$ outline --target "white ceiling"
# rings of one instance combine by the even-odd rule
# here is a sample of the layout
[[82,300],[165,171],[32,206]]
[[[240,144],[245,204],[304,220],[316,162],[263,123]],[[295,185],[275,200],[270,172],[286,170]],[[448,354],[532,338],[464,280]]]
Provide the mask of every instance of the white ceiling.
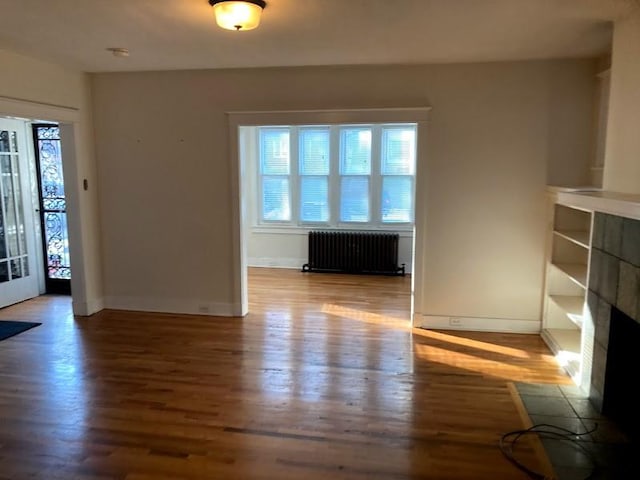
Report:
[[[225,31],[216,26],[208,0],[0,0],[0,48],[51,61],[69,67],[91,72],[276,66],[464,62],[596,56],[607,52],[610,47],[612,21],[636,6],[640,0],[268,0],[259,29],[243,32]],[[130,57],[118,59],[105,50],[110,47],[124,47],[130,50]]]

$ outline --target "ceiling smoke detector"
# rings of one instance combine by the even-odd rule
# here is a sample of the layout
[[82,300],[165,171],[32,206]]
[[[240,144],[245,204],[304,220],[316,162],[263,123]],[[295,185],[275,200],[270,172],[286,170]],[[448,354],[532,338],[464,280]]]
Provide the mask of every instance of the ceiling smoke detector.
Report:
[[111,52],[114,56],[119,57],[128,57],[129,55],[129,50],[125,48],[115,47],[111,47],[106,49],[106,50]]

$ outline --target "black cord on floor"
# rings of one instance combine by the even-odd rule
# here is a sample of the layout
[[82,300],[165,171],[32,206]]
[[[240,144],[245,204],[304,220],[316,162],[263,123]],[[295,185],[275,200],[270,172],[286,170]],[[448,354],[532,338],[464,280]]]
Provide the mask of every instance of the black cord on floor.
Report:
[[515,458],[513,451],[516,443],[522,436],[530,434],[537,434],[543,437],[550,438],[558,438],[564,440],[570,441],[575,445],[581,448],[590,459],[593,465],[591,473],[584,480],[592,479],[597,469],[597,463],[591,452],[586,449],[582,443],[574,438],[593,433],[597,428],[597,423],[592,430],[578,433],[558,426],[547,424],[537,424],[526,429],[509,432],[502,435],[499,444],[501,450],[505,457],[510,461],[518,468],[526,473],[530,478],[538,480],[553,480],[552,478],[542,473],[534,471]]

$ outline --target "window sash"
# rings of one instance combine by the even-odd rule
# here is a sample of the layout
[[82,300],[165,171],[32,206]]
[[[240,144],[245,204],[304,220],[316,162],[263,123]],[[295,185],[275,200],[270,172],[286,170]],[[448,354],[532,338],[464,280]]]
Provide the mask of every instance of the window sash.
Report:
[[260,129],[260,173],[263,175],[289,175],[291,172],[290,163],[290,131],[289,127],[271,127]]
[[413,223],[414,217],[414,176],[408,176],[390,175],[382,177],[382,189],[381,222],[385,224],[402,224]]
[[328,223],[330,219],[329,187],[329,180],[328,176],[308,176],[300,176],[300,221],[303,223]]
[[291,205],[291,184],[289,176],[279,175],[281,176],[263,175],[261,183],[261,217],[264,222],[292,222]]
[[370,185],[369,176],[342,176],[340,184],[340,221],[344,223],[370,223],[371,217],[371,202]]

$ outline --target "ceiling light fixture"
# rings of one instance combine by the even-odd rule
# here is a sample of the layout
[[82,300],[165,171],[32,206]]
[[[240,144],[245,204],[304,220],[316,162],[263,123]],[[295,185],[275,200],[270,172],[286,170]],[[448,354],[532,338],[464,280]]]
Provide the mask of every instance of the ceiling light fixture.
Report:
[[213,7],[217,24],[222,28],[230,30],[250,30],[256,28],[259,24],[262,11],[266,6],[266,2],[262,0],[209,0],[209,4]]

